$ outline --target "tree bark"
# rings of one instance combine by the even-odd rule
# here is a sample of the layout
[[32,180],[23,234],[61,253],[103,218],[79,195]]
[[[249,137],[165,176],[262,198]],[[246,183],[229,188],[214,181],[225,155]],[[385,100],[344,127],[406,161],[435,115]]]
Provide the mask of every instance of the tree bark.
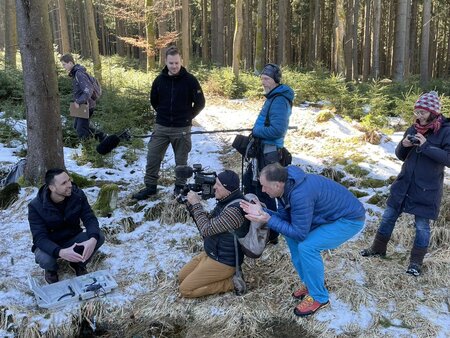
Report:
[[430,32],[431,10],[431,0],[424,0],[423,8],[422,25],[421,47],[420,52],[420,82],[423,87],[428,83],[429,79],[429,58],[430,36]]
[[202,59],[204,63],[209,63],[209,43],[208,24],[208,1],[206,0],[202,0]]
[[25,170],[25,179],[36,185],[42,183],[47,169],[57,167],[64,168],[64,162],[61,121],[59,107],[60,107],[55,63],[51,39],[47,2],[40,1],[16,0],[20,47],[24,80],[24,92],[26,108],[27,132],[27,164]]
[[155,31],[154,27],[155,25],[153,11],[152,13],[153,7],[153,0],[145,0],[145,4],[146,10],[145,15],[146,15],[145,19],[145,23],[147,43],[146,57],[147,61],[147,72],[155,68]]
[[393,74],[393,81],[398,82],[403,81],[404,77],[405,56],[406,42],[407,4],[407,0],[398,0],[398,4],[397,11],[395,27],[394,53]]
[[417,65],[417,57],[418,53],[416,51],[418,50],[417,35],[417,26],[418,22],[417,18],[418,6],[417,1],[412,1],[411,12],[410,30],[409,43],[409,72],[414,74],[417,73],[418,68]]
[[235,11],[235,27],[233,43],[233,51],[232,68],[235,78],[238,79],[239,75],[239,69],[241,57],[242,44],[243,30],[243,0],[236,0]]
[[224,0],[217,0],[217,46],[216,44],[217,50],[217,56],[216,54],[217,59],[215,60],[218,66],[223,66],[224,64],[224,48],[225,44],[224,23]]
[[335,9],[334,27],[333,48],[333,71],[338,74],[344,74],[345,72],[344,44],[345,24],[345,13],[343,4],[343,0],[336,0]]
[[276,56],[277,54],[276,62],[280,65],[284,65],[286,61],[285,58],[285,51],[287,47],[286,34],[287,4],[287,0],[279,0],[278,5],[278,22],[277,29],[278,33],[277,46],[276,45],[277,51]]
[[362,79],[365,83],[368,80],[370,72],[371,45],[371,0],[365,0],[365,24],[363,58],[363,66]]
[[359,12],[360,0],[355,0],[354,4],[353,19],[353,28],[352,41],[353,39],[352,46],[352,79],[356,81],[358,81],[359,76],[358,59],[358,32]]
[[346,81],[351,81],[353,72],[352,70],[353,66],[352,58],[353,42],[352,34],[353,24],[353,0],[348,0],[343,4],[345,4],[346,20],[346,25],[344,41],[344,53],[345,57],[346,71],[345,75],[346,77]]
[[96,31],[94,11],[92,0],[85,0],[86,6],[87,22],[87,26],[88,30],[91,49],[95,76],[99,82],[102,82],[102,72],[101,61],[99,52],[98,39]]
[[13,0],[6,0],[5,3],[5,68],[16,69],[17,36],[16,17],[16,5]]
[[190,29],[189,6],[189,0],[182,0],[182,47],[183,61],[183,65],[187,68],[189,67],[190,61],[190,50],[191,52],[190,44],[191,38]]
[[61,50],[62,54],[65,54],[70,52],[70,45],[68,27],[67,12],[66,7],[65,0],[58,0],[58,9],[60,25],[61,41]]
[[374,79],[378,79],[380,75],[380,49],[379,45],[380,41],[380,35],[381,13],[381,0],[374,0],[374,12],[373,35],[373,39],[372,58],[373,62],[372,71],[372,76]]
[[6,7],[5,4],[5,0],[0,0],[0,9],[4,9],[2,10],[0,10],[0,49],[4,49],[5,45],[5,23],[4,25],[5,19],[5,11]]
[[264,11],[266,4],[266,0],[259,0],[258,3],[256,22],[255,48],[255,53],[254,70],[255,74],[259,74],[262,70],[265,62],[264,51],[263,28],[265,24],[264,19]]
[[91,57],[91,53],[89,40],[89,36],[87,30],[87,24],[86,20],[87,20],[86,10],[82,0],[78,0],[77,2],[78,8],[78,13],[79,23],[78,21],[79,29],[80,52],[81,57]]

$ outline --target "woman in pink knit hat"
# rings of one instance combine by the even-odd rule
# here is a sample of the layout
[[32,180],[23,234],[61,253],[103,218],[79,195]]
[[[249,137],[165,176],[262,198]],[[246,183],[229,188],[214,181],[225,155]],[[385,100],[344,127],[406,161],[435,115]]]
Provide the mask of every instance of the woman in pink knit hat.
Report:
[[398,145],[395,152],[397,157],[404,162],[400,173],[392,185],[386,208],[379,227],[371,247],[362,251],[362,256],[385,256],[387,245],[399,216],[403,212],[414,215],[416,232],[407,273],[417,276],[421,273],[423,259],[428,249],[430,238],[430,220],[437,220],[442,196],[445,167],[450,167],[450,120],[441,114],[441,102],[437,92],[431,91],[420,96],[414,106],[415,123],[407,129],[402,140]]

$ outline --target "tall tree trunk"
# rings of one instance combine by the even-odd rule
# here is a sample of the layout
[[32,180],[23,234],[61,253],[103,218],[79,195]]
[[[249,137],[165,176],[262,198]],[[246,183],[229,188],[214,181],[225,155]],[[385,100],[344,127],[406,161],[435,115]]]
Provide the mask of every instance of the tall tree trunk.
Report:
[[5,3],[5,68],[16,69],[16,63],[17,41],[16,13],[16,5],[13,0],[6,0]]
[[99,52],[98,39],[96,31],[94,11],[92,0],[85,0],[86,6],[87,22],[87,26],[88,30],[91,49],[95,76],[100,83],[102,80],[102,72],[101,61]]
[[145,5],[146,9],[145,16],[146,14],[145,23],[146,32],[147,46],[146,54],[147,64],[147,72],[155,68],[155,31],[154,27],[155,25],[153,11],[152,13],[153,7],[153,0],[145,0]]
[[218,12],[218,8],[217,1],[211,1],[211,55],[212,63],[214,64],[218,64]]
[[360,0],[354,0],[353,24],[352,45],[352,79],[356,81],[358,81],[359,76],[358,59],[358,32],[359,12]]
[[365,0],[365,24],[363,58],[363,67],[362,78],[365,83],[368,80],[370,72],[371,45],[371,0]]
[[236,79],[239,77],[239,68],[241,57],[242,44],[243,30],[243,0],[236,0],[235,11],[235,27],[233,43],[233,54],[232,67],[234,75]]
[[79,28],[80,53],[81,56],[86,58],[87,57],[91,57],[91,53],[90,49],[89,38],[87,30],[86,14],[86,10],[82,0],[78,0],[77,2],[78,8],[78,16],[79,20],[78,24]]
[[373,58],[372,76],[374,79],[378,79],[380,75],[380,49],[379,45],[380,41],[380,35],[381,13],[381,0],[374,0],[374,12],[373,35],[373,39],[372,60]]
[[24,92],[26,108],[27,132],[27,164],[25,170],[25,179],[36,185],[43,182],[45,173],[48,169],[57,167],[64,168],[64,162],[61,121],[60,116],[57,77],[52,45],[47,1],[16,0],[20,45],[24,82]]
[[410,54],[409,50],[410,46],[410,35],[408,30],[410,26],[411,18],[411,0],[407,0],[406,3],[406,15],[405,36],[405,42],[404,63],[404,76],[405,78],[409,77],[410,73],[410,62],[409,60]]
[[263,32],[263,28],[265,25],[264,15],[266,3],[266,0],[259,0],[258,3],[256,23],[255,47],[255,53],[254,70],[255,74],[259,74],[262,70],[264,65],[265,60],[264,47]]
[[209,63],[209,42],[208,37],[209,39],[208,28],[208,1],[206,0],[202,0],[202,59],[204,63]]
[[430,36],[430,32],[431,10],[431,0],[424,0],[423,6],[422,27],[421,45],[420,54],[420,82],[423,87],[428,83],[429,79],[429,58]]
[[333,43],[334,41],[333,50],[333,71],[338,74],[343,74],[345,71],[344,45],[345,23],[345,13],[343,4],[343,0],[336,0],[335,9],[334,28],[334,32]]
[[286,23],[287,13],[287,0],[279,0],[278,5],[278,22],[277,27],[278,35],[277,44],[276,49],[277,47],[277,53],[276,62],[280,65],[284,65],[286,61],[284,57],[286,52],[284,52],[287,47],[286,36],[286,27],[287,21]]
[[308,50],[307,65],[311,68],[314,62],[316,49],[315,44],[315,27],[314,14],[313,16],[315,5],[315,0],[311,0],[309,1],[309,5],[308,26],[307,24],[308,30],[307,34],[308,40],[308,44],[307,42]]
[[62,54],[65,54],[70,52],[70,47],[69,34],[68,27],[67,12],[66,7],[65,0],[58,0],[58,9],[60,25],[61,41],[61,48]]
[[417,55],[416,51],[418,50],[417,35],[417,26],[418,22],[417,18],[418,6],[417,1],[412,1],[411,12],[410,30],[409,43],[409,71],[414,74],[417,73],[418,68],[417,65]]
[[399,82],[403,81],[404,77],[405,54],[406,42],[407,4],[407,0],[398,0],[398,4],[397,11],[395,29],[394,52],[393,79],[395,82]]
[[389,7],[389,21],[387,33],[387,41],[386,52],[385,71],[385,75],[389,77],[391,76],[392,72],[392,68],[393,40],[393,35],[395,19],[395,2],[387,2],[387,6]]
[[125,31],[124,24],[123,20],[119,18],[116,18],[116,40],[117,52],[119,56],[126,56],[126,54],[125,43],[118,37],[121,37],[125,35]]
[[225,44],[224,23],[224,0],[217,0],[217,46],[216,44],[217,50],[217,60],[216,58],[217,65],[222,66],[224,65],[224,48]]
[[5,10],[6,9],[5,2],[5,0],[0,0],[0,9],[4,9],[3,10],[0,10],[0,49],[4,49],[5,45],[5,23],[4,25],[5,19],[5,13],[4,8]]
[[314,25],[313,29],[314,48],[314,52],[313,56],[315,61],[319,61],[318,56],[319,58],[319,51],[320,31],[320,14],[321,10],[320,5],[320,0],[315,0],[314,9]]
[[354,9],[353,4],[353,0],[348,0],[344,3],[345,5],[346,19],[346,25],[344,41],[344,53],[345,57],[346,71],[345,75],[346,77],[346,81],[352,81],[353,71],[352,72],[353,65],[352,59],[353,43],[352,33],[353,31],[353,11]]
[[188,68],[190,63],[190,50],[191,52],[190,44],[191,38],[190,29],[189,6],[189,0],[182,0],[182,45],[183,63],[186,68]]
[[[158,23],[159,38],[162,38],[167,32],[167,21],[166,17],[163,17]],[[167,48],[164,47],[159,49],[159,68],[163,68],[165,64],[165,53],[167,49]]]

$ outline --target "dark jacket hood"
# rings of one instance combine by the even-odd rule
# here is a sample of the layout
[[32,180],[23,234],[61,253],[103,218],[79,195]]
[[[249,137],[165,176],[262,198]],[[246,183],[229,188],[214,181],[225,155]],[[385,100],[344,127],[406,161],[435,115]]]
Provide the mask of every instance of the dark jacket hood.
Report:
[[174,75],[169,75],[168,67],[166,66],[162,69],[161,74],[161,75],[172,78],[181,78],[187,75],[188,73],[185,67],[181,66],[180,72],[178,74]]

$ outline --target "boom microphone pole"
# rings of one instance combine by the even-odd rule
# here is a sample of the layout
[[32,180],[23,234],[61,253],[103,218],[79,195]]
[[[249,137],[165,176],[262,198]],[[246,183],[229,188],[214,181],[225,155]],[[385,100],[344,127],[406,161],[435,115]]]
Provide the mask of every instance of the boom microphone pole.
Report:
[[[101,142],[97,146],[97,152],[102,155],[106,155],[118,146],[120,142],[120,140],[125,139],[129,140],[132,137],[137,138],[158,137],[152,134],[144,135],[129,135],[127,131],[126,137],[122,137],[125,132],[119,135],[113,134],[108,136]],[[207,134],[222,133],[235,132],[252,131],[252,128],[241,128],[239,129],[227,129],[206,131],[206,130],[202,131],[198,131],[186,132],[181,133],[178,135],[190,135]],[[287,130],[296,130],[299,128],[296,126],[289,126]]]

